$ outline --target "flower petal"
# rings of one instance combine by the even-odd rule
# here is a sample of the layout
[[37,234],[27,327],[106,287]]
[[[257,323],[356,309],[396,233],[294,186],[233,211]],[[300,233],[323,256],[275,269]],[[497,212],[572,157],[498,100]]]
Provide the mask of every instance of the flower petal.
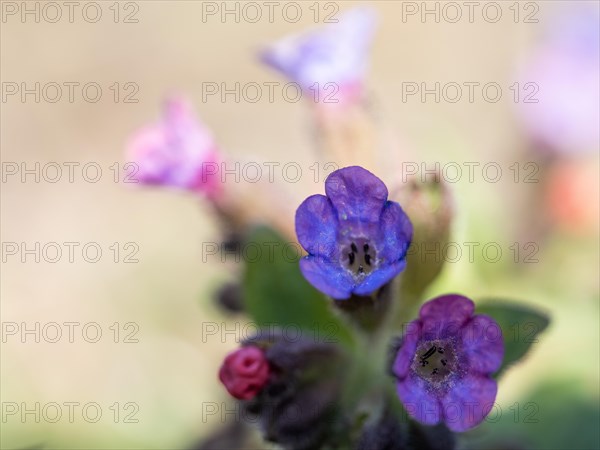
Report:
[[462,331],[462,348],[468,360],[471,372],[472,370],[484,375],[490,374],[498,370],[501,365],[504,354],[504,345],[502,331],[497,322],[490,317],[485,315],[475,315],[465,326]]
[[139,182],[146,184],[159,184],[169,182],[169,172],[174,164],[166,146],[166,139],[164,129],[159,125],[151,125],[138,130],[129,140],[127,147],[127,158],[136,164],[137,168],[136,172],[131,176]]
[[420,377],[410,373],[406,379],[397,382],[397,391],[398,395],[409,415],[421,423],[428,425],[434,425],[438,423],[442,420],[442,415],[441,404],[434,391],[432,391],[427,382]]
[[335,299],[348,299],[351,295],[353,284],[353,280],[349,273],[339,265],[332,264],[322,257],[316,256],[308,256],[300,260],[300,268],[305,278],[316,288],[325,294]]
[[438,297],[427,302],[422,306],[419,313],[423,326],[423,333],[430,339],[442,338],[458,334],[465,323],[470,319],[473,314],[474,308],[474,303],[469,299],[463,296],[455,294],[451,294]]
[[338,220],[358,219],[368,222],[378,222],[387,199],[388,191],[384,183],[377,177],[362,167],[352,166],[336,170],[328,176],[325,182],[325,191],[338,213]]
[[488,377],[474,374],[470,374],[457,381],[454,385],[442,399],[442,403],[444,411],[444,421],[450,430],[457,432],[463,432],[481,423],[489,413],[493,407],[497,392],[497,385],[496,381]]
[[384,245],[378,256],[389,261],[395,261],[402,260],[405,256],[413,236],[413,227],[408,217],[398,203],[388,201],[385,206],[380,220],[382,237],[383,237]]
[[354,293],[358,295],[368,295],[391,280],[403,270],[406,265],[406,261],[396,261],[378,268],[365,277],[365,279],[356,286],[353,290]]
[[322,195],[314,195],[307,198],[297,209],[295,219],[296,233],[299,241],[303,248],[310,254],[330,257],[334,252],[336,245],[336,230],[337,224],[336,213],[331,203],[328,198]]
[[339,15],[335,22],[322,27],[315,28],[303,33],[290,35],[276,42],[265,50],[262,55],[263,62],[281,72],[293,81],[299,83],[303,90],[314,89],[315,82],[318,88],[329,83],[334,83],[339,86],[362,81],[367,67],[367,59],[377,20],[375,12],[372,7],[357,7],[350,9]]
[[393,363],[392,370],[393,374],[400,379],[405,378],[416,353],[417,345],[420,339],[421,333],[421,324],[419,320],[415,320],[407,325],[403,335],[401,344]]
[[173,98],[166,101],[163,113],[163,119],[157,123],[143,128],[135,133],[130,140],[127,147],[128,159],[137,164],[137,171],[131,175],[144,184],[173,186],[182,189],[197,190],[212,194],[217,187],[217,180],[213,177],[209,177],[205,174],[204,165],[215,163],[217,158],[217,147],[212,135],[205,125],[195,117],[188,102],[179,98]]

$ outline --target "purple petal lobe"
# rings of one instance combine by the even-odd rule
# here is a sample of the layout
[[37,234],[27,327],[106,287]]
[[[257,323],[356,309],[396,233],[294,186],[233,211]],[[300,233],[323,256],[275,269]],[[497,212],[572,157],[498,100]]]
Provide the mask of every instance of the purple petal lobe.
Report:
[[331,257],[334,251],[336,244],[336,229],[337,223],[336,214],[329,200],[324,195],[314,195],[307,198],[299,207],[296,212],[295,223],[296,221],[296,231],[298,239],[303,248],[310,254]]
[[409,374],[407,378],[397,383],[397,391],[398,395],[409,415],[421,423],[428,425],[434,425],[438,423],[442,420],[442,415],[441,404],[433,391],[425,380],[413,374]]
[[394,375],[401,380],[407,376],[411,364],[416,353],[417,345],[420,339],[421,327],[420,321],[416,320],[408,324],[405,328],[402,340],[402,342],[394,360],[392,368]]
[[378,222],[366,222],[356,218],[354,219],[343,220],[338,226],[338,242],[344,242],[358,236],[363,236],[375,240],[380,236],[380,227]]
[[490,378],[474,374],[470,374],[456,381],[456,383],[442,399],[443,410],[444,414],[444,421],[450,430],[457,432],[462,432],[474,427],[482,422],[489,413],[493,407],[497,392],[497,385],[496,381]]
[[358,295],[367,295],[379,288],[388,282],[401,272],[406,267],[406,260],[401,261],[395,261],[390,263],[375,270],[365,277],[366,278],[354,288],[353,292]]
[[474,305],[471,300],[463,296],[455,294],[451,294],[438,297],[425,303],[421,308],[419,313],[423,326],[423,332],[428,339],[444,338],[445,337],[456,335],[462,327],[473,315]]
[[178,98],[173,98],[166,101],[163,119],[157,123],[145,127],[135,133],[130,140],[127,146],[127,151],[129,160],[136,163],[138,170],[131,175],[141,183],[146,184],[171,186],[184,189],[201,191],[210,195],[215,194],[220,188],[219,183],[206,173],[206,165],[217,165],[217,147],[212,135],[205,125],[195,116],[189,105],[185,100]]
[[491,317],[484,315],[475,315],[465,326],[462,331],[462,348],[469,362],[470,370],[485,375],[490,374],[498,370],[501,365],[504,354],[504,345],[502,333],[500,326]]
[[387,198],[388,191],[384,183],[370,172],[360,166],[352,166],[337,170],[329,175],[325,183],[325,190],[327,195],[336,209],[340,220],[357,219],[369,222],[378,222]]
[[398,203],[387,201],[381,217],[381,230],[384,243],[383,248],[379,256],[389,261],[397,261],[404,258],[412,239],[413,231],[412,225],[408,217]]
[[327,295],[335,299],[348,299],[351,295],[353,284],[353,280],[349,273],[339,265],[333,264],[321,257],[317,256],[308,256],[300,260],[300,269],[305,278],[317,289]]
[[370,45],[374,34],[377,18],[374,10],[369,7],[358,7],[347,10],[336,18],[336,22],[301,33],[285,37],[267,48],[262,55],[263,62],[281,72],[293,81],[299,83],[303,90],[314,89],[321,89],[326,85],[334,83],[338,86],[361,83],[366,71]]

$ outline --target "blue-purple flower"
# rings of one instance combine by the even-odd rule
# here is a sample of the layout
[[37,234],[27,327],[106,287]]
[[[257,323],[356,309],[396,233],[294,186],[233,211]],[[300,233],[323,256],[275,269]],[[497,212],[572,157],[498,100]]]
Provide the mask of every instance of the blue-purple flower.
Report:
[[312,195],[301,204],[296,213],[296,231],[299,242],[309,254],[300,261],[300,268],[305,278],[316,288],[335,299],[348,299],[352,294],[363,296],[370,294],[388,282],[404,269],[406,253],[412,238],[413,230],[411,222],[398,203],[387,200],[388,191],[384,183],[370,172],[360,166],[351,166],[336,171],[330,174],[325,182],[325,195]]
[[350,9],[332,19],[332,23],[307,32],[286,37],[267,48],[262,54],[262,60],[268,65],[281,72],[292,81],[297,82],[304,91],[322,91],[323,96],[330,96],[329,102],[343,101],[355,98],[360,94],[368,64],[368,55],[377,20],[376,14],[372,8],[363,6]]
[[425,303],[421,308],[419,318],[409,324],[394,360],[392,370],[397,379],[397,392],[409,415],[421,423],[433,425],[443,421],[451,431],[463,432],[481,423],[494,406],[498,385],[491,375],[500,368],[504,353],[504,347],[501,329],[491,317],[484,315],[473,315],[474,305],[470,299],[459,295],[444,295]]

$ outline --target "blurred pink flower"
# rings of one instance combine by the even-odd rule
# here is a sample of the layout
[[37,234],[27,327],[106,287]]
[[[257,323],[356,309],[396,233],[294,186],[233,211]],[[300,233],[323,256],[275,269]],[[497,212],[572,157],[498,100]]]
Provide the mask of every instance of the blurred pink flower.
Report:
[[[523,125],[533,141],[541,149],[563,154],[586,153],[596,152],[599,148],[600,132],[600,68],[599,64],[600,36],[597,8],[580,7],[567,10],[551,22],[551,26],[546,30],[547,34],[526,63],[519,77],[525,82],[536,83],[525,88],[523,82],[520,87],[519,112]],[[533,92],[536,86],[540,88],[538,92]],[[535,98],[538,103],[528,103]],[[528,94],[532,94],[531,98],[523,97]]]
[[580,161],[564,161],[553,166],[548,174],[548,181],[545,201],[547,210],[553,222],[570,231],[577,232],[596,231],[600,220],[600,200],[599,196],[600,188],[598,174],[598,159],[589,160],[585,158]]
[[356,101],[362,94],[364,78],[367,70],[369,53],[378,18],[371,7],[360,6],[348,10],[331,20],[338,20],[318,28],[285,37],[264,50],[261,56],[263,62],[282,73],[292,81],[298,83],[308,98],[320,103],[331,103],[335,104]]
[[137,171],[131,176],[142,184],[166,186],[203,193],[209,197],[217,196],[221,189],[219,181],[213,170],[220,158],[217,146],[210,132],[194,113],[189,103],[181,98],[170,98],[164,103],[162,120],[144,127],[134,133],[127,144],[127,152],[128,160],[135,163]]

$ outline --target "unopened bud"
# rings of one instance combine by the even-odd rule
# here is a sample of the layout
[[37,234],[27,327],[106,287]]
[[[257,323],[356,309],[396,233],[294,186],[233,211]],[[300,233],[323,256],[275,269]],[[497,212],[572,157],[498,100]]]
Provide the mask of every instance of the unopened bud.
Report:
[[413,225],[414,233],[412,243],[407,256],[407,267],[401,279],[400,295],[403,300],[419,297],[441,272],[445,259],[442,251],[448,242],[453,214],[453,201],[448,187],[440,175],[433,180],[421,181],[415,176],[393,191],[390,198],[401,203]]

